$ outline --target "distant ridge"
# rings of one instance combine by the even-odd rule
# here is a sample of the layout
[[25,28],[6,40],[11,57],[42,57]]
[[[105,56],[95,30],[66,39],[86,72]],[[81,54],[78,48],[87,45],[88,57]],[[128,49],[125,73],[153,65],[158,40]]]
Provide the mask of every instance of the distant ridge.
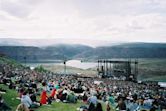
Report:
[[113,46],[115,47],[119,47],[128,48],[166,48],[166,43],[148,43],[140,42],[136,42],[134,43],[125,43],[117,45]]
[[105,45],[113,44],[113,42],[99,40],[83,39],[67,39],[63,38],[51,39],[47,38],[49,39],[24,39],[8,38],[0,38],[0,46],[34,46],[39,47],[54,46],[60,44],[65,44],[78,45],[76,44],[91,46],[91,47],[95,47]]
[[89,46],[77,44],[59,44],[51,45],[43,47],[31,46],[0,46],[0,54],[3,54],[7,56],[20,61],[24,61],[25,58],[25,56],[27,61],[40,60],[46,60],[50,59],[57,60],[62,59],[60,60],[67,59],[91,59],[95,60],[100,58],[104,59],[111,58],[166,58],[166,43],[126,43],[122,44],[109,46],[102,46],[94,48]]
[[57,45],[53,46],[43,47],[27,46],[0,46],[0,53],[4,54],[8,57],[12,58],[19,61],[24,61],[25,58],[25,56],[27,61],[33,61],[44,60],[53,59],[57,60],[62,59],[71,59],[76,55],[85,51],[92,50],[92,48],[88,46],[80,45],[70,45],[60,44],[62,45]]
[[122,43],[124,44],[109,46],[103,46],[92,49],[94,50],[84,52],[81,54],[77,55],[78,58],[82,58],[97,59],[101,58],[105,59],[110,58],[166,58],[166,43]]

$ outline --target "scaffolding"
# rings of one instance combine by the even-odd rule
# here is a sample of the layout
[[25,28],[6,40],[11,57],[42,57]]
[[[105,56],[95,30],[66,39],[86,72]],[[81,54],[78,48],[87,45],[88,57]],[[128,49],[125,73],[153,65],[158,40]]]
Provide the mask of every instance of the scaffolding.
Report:
[[138,61],[136,58],[134,61],[130,59],[126,60],[115,60],[105,59],[102,59],[98,60],[98,66],[97,70],[98,72],[98,76],[103,78],[110,77],[118,77],[122,76],[126,78],[126,80],[135,80],[137,79],[138,71]]

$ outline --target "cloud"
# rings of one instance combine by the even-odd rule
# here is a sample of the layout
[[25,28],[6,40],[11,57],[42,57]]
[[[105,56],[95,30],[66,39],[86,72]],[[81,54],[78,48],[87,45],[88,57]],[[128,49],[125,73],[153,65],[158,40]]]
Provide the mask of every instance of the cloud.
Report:
[[0,37],[4,37],[23,38],[56,38],[77,39],[81,39],[81,38],[98,40],[111,41],[141,41],[146,42],[150,41],[155,42],[166,42],[166,37],[165,39],[166,32],[163,30],[166,29],[166,0],[104,0],[44,0],[0,0],[1,5],[0,10],[0,29],[4,29],[4,31],[0,33]]
[[76,0],[78,1],[74,2],[77,8],[80,12],[80,14],[84,17],[94,17],[99,16],[116,15],[134,15],[150,13],[158,13],[165,12],[166,10],[165,6],[166,6],[165,0],[124,0],[89,0]]
[[28,17],[31,12],[37,3],[39,3],[39,0],[0,0],[0,10],[5,12],[12,16],[14,16],[20,18],[24,18]]

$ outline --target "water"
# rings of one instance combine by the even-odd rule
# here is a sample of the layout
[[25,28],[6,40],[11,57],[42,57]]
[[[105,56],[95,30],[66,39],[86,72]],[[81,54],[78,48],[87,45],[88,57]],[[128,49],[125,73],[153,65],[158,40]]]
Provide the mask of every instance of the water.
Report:
[[[66,66],[69,66],[83,69],[87,69],[97,67],[97,63],[93,62],[82,62],[79,60],[70,60],[66,62]],[[64,65],[63,62],[55,62],[51,61],[53,62],[38,62],[30,63],[26,63],[26,65],[32,67],[36,67],[42,65]]]

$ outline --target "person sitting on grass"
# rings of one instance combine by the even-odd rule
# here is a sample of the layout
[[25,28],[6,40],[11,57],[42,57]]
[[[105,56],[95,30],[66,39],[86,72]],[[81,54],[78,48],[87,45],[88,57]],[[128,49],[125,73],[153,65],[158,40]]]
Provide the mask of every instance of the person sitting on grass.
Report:
[[101,103],[98,102],[96,106],[95,111],[103,111]]
[[56,88],[53,88],[51,92],[50,97],[52,100],[56,99],[55,95],[56,97]]
[[115,104],[115,100],[114,96],[110,93],[109,95],[109,99],[108,97],[110,103],[114,108]]
[[37,104],[39,106],[40,106],[40,102],[38,101],[37,100],[37,95],[34,89],[32,92],[29,92],[29,96],[32,101],[32,103]]
[[92,102],[89,104],[88,111],[95,111],[95,106]]
[[19,99],[20,99],[25,91],[25,90],[22,86],[19,90],[19,94],[18,95]]
[[116,107],[117,110],[126,110],[126,105],[122,97],[120,99],[119,97],[118,104]]
[[84,92],[82,99],[84,103],[87,103],[88,97],[86,93]]
[[110,111],[111,109],[110,104],[109,106],[109,101],[106,101],[106,111]]
[[51,102],[51,97],[49,97],[47,96],[47,92],[51,91],[50,90],[47,85],[46,82],[42,82],[43,90],[40,96],[40,104],[42,105],[47,104],[51,104],[52,100]]
[[72,103],[76,103],[77,101],[77,99],[73,92],[72,92],[68,94],[67,97],[67,102]]
[[93,94],[92,96],[88,98],[88,103],[93,103],[95,106],[97,103],[97,99],[96,94]]
[[21,103],[25,104],[27,106],[25,107],[32,108],[36,108],[40,106],[39,104],[33,103],[29,96],[29,94],[28,96],[26,91],[25,91],[22,96],[21,99]]
[[40,97],[40,102],[43,106],[43,104],[47,104],[47,94],[45,90],[43,90]]

